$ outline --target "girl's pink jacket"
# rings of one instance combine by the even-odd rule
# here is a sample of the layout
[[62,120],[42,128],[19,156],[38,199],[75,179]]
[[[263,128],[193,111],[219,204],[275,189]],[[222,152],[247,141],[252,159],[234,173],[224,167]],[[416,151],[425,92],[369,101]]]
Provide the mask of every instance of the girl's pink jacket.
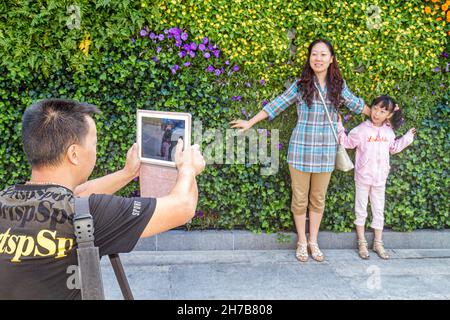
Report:
[[347,137],[342,122],[338,122],[338,135],[340,144],[347,148],[351,149],[356,148],[355,181],[364,184],[374,186],[381,186],[385,184],[389,173],[390,166],[389,159],[389,155],[400,152],[414,141],[414,135],[409,131],[402,137],[396,140],[394,132],[391,127],[385,124],[380,127],[375,127],[370,120],[367,120],[351,130]]

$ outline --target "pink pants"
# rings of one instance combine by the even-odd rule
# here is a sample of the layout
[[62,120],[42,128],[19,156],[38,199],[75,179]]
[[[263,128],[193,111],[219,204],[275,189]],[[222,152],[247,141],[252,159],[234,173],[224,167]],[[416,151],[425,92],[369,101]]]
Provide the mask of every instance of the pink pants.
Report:
[[356,182],[355,210],[356,218],[354,222],[356,226],[364,226],[367,216],[367,209],[368,199],[370,198],[371,209],[372,215],[372,222],[371,227],[375,229],[383,230],[384,222],[384,214],[385,192],[385,185],[377,187],[363,184]]

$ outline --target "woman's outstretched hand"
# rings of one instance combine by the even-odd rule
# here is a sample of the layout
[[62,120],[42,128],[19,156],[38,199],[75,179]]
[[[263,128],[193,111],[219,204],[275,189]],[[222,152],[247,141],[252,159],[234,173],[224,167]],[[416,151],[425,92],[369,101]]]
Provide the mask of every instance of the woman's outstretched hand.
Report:
[[240,129],[239,132],[242,133],[243,133],[252,127],[252,125],[249,121],[238,119],[239,120],[234,120],[229,123],[233,126],[230,128],[235,128]]

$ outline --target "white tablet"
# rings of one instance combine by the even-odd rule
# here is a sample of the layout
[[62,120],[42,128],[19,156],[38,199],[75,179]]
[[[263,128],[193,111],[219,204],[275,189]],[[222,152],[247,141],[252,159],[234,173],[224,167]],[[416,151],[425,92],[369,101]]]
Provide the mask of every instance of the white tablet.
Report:
[[189,147],[191,140],[191,114],[187,113],[170,112],[166,112],[146,110],[137,110],[137,142],[139,146],[139,153],[141,162],[171,167],[175,167],[174,156],[177,143],[180,137],[184,140],[184,148]]

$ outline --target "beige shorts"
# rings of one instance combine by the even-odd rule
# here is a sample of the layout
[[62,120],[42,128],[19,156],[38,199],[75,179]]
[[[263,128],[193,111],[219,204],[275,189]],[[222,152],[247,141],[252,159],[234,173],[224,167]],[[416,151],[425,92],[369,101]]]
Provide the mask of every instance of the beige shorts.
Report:
[[325,206],[325,199],[327,190],[331,176],[331,172],[317,173],[304,172],[296,169],[289,165],[291,180],[292,196],[291,209],[294,215],[301,215],[306,214],[307,207],[310,213],[323,214]]

